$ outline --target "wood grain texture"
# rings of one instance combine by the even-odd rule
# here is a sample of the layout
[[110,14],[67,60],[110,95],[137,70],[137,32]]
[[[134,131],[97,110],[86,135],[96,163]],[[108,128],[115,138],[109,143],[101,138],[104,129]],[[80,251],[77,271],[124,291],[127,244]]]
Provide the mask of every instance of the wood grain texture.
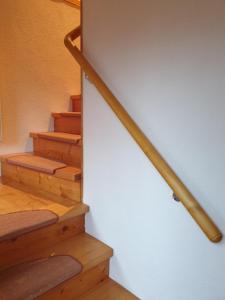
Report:
[[24,192],[9,186],[0,183],[0,214],[4,214],[22,211],[31,210],[39,210],[43,209],[45,210],[49,210],[53,212],[59,216],[59,221],[67,219],[71,217],[75,217],[85,213],[89,210],[88,206],[82,203],[74,202],[73,205],[67,206],[69,205],[61,204],[57,203],[48,199],[35,196],[29,193]]
[[46,199],[35,196],[18,190],[11,187],[0,184],[0,215],[21,211],[38,210],[50,210],[59,216],[58,223],[32,232],[31,233],[22,235],[14,239],[6,241],[0,243],[0,269],[13,264],[23,259],[37,251],[40,251],[64,240],[72,237],[80,233],[84,232],[84,216],[88,211],[88,206],[81,203],[76,203],[72,206],[65,206]]
[[60,132],[73,134],[80,135],[81,133],[81,113],[76,112],[73,112],[69,113],[53,113],[52,115],[54,118],[54,131],[56,132]]
[[0,258],[2,268],[3,270],[5,265],[14,265],[15,261],[19,263],[55,255],[67,255],[71,256],[75,258],[82,264],[83,268],[83,273],[103,262],[109,259],[112,255],[112,249],[106,245],[85,233],[81,233],[70,238],[65,240],[58,241],[58,242],[43,248],[39,243],[36,244],[38,248],[33,248],[32,251],[28,247],[24,246],[19,250],[23,252],[23,254],[15,253],[15,257],[12,261],[12,258],[10,254],[6,250]]
[[4,270],[8,267],[25,260],[35,252],[39,251],[41,253],[45,249],[65,240],[69,239],[79,234],[83,233],[85,229],[84,222],[84,214],[79,216],[70,218],[52,225],[45,228],[36,230],[13,239],[6,241],[0,243],[0,270]]
[[79,179],[75,182],[56,177],[53,175],[46,174],[21,167],[13,165],[11,165],[6,162],[2,162],[2,181],[3,183],[29,193],[55,201],[64,205],[71,206],[76,202],[81,202],[81,183]]
[[108,277],[107,279],[102,282],[87,293],[76,300],[126,300],[136,300],[140,299],[138,298],[131,293],[120,285]]
[[23,167],[41,172],[52,175],[54,174],[56,170],[61,169],[66,167],[65,163],[58,162],[44,158],[38,156],[32,155],[20,155],[18,156],[14,156],[7,159],[7,162],[14,165]]
[[85,73],[88,75],[89,79],[96,87],[107,103],[111,108],[142,150],[171,188],[195,221],[209,239],[213,242],[219,242],[222,238],[222,234],[220,230],[184,184],[165,160],[147,137],[138,126],[108,87],[79,49],[74,45],[73,41],[81,35],[81,27],[79,26],[65,37],[65,45],[76,60],[80,65]]
[[[107,260],[103,262],[87,271],[82,273],[66,282],[51,290],[47,293],[36,299],[43,300],[74,300],[106,279],[107,279],[109,272],[109,261]],[[114,300],[116,300],[115,297]]]
[[59,140],[51,139],[41,136],[33,135],[34,154],[40,156],[47,158],[65,163],[65,164],[79,168],[81,167],[81,163],[82,147],[81,140],[77,140],[77,142],[71,142]]
[[58,132],[47,132],[33,133],[34,132],[30,133],[30,136],[34,138],[41,138],[43,139],[56,141],[64,143],[75,144],[79,144],[81,140],[81,136],[79,135],[66,133]]
[[50,290],[63,283],[70,279],[75,277],[81,273],[82,268],[81,264],[72,257],[60,255],[61,256],[54,256],[46,258],[28,262],[18,265],[16,265],[0,273],[0,299],[9,300],[32,300],[36,299],[46,293]]
[[73,182],[81,179],[82,175],[81,174],[81,170],[77,168],[73,167],[64,167],[66,168],[56,170],[54,176],[60,178],[67,180],[73,181]]

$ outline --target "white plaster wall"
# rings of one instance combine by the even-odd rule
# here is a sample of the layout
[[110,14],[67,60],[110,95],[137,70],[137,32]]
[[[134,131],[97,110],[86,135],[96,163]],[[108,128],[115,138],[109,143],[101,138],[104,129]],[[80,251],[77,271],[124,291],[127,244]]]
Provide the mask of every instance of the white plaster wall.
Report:
[[67,111],[69,108],[69,95],[80,93],[80,70],[78,66],[73,64],[73,59],[64,46],[63,41],[65,34],[80,24],[80,12],[75,8],[61,1],[43,0],[8,0],[0,2],[0,99],[2,103],[3,131],[3,138],[0,144],[0,154],[5,153],[22,151],[31,149],[31,141],[28,137],[30,131],[47,131],[50,127],[50,114],[54,111]]
[[[221,0],[142,0],[138,1],[118,0],[112,1],[98,0],[92,1],[84,0],[84,46],[86,55],[146,134],[152,141],[216,222],[225,233],[225,97],[225,2]],[[89,232],[113,247],[114,255],[111,265],[111,276],[137,295],[143,300],[225,300],[225,243],[215,244],[209,242],[182,206],[171,199],[171,191],[110,110],[94,87],[85,80],[84,87],[84,201],[90,205],[91,211],[87,219],[87,228]]]

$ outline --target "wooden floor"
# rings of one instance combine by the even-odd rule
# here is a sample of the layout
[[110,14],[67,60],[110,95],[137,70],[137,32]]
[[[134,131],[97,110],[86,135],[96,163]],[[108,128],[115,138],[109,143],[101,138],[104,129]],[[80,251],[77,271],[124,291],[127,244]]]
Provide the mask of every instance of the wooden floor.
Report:
[[97,287],[95,288],[85,295],[77,299],[80,300],[132,300],[139,299],[136,297],[128,291],[112,280],[111,279],[107,279]]
[[10,213],[21,211],[30,210],[40,210],[44,209],[46,210],[50,210],[58,215],[60,219],[64,219],[64,218],[78,215],[83,212],[84,213],[88,211],[88,207],[84,204],[80,203],[76,203],[72,206],[68,207],[58,203],[26,193],[0,183],[0,215]]

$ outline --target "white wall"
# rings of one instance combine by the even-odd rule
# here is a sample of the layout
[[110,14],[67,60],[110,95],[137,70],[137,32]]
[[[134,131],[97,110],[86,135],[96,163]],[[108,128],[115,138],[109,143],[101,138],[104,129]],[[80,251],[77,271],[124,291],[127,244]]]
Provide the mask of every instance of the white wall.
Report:
[[43,0],[16,0],[0,1],[0,100],[2,103],[3,127],[3,139],[0,145],[0,154],[5,153],[23,151],[31,149],[31,141],[28,136],[30,131],[47,131],[50,127],[50,115],[52,111],[67,111],[69,108],[69,96],[80,92],[80,70],[78,66],[73,64],[73,59],[64,46],[63,41],[65,34],[80,24],[80,14],[79,10],[61,1]]
[[[146,0],[136,1],[120,0],[108,1],[102,0],[88,1],[84,0],[84,46],[86,55],[140,126],[217,223],[225,233],[225,154],[225,4],[224,0],[169,0]],[[182,206],[171,199],[172,192],[136,145],[91,84],[85,80],[84,89],[84,196],[92,211],[87,219],[87,228],[89,232],[113,247],[114,255],[111,265],[111,276],[137,295],[143,300],[225,300],[225,243],[215,244],[209,242]]]

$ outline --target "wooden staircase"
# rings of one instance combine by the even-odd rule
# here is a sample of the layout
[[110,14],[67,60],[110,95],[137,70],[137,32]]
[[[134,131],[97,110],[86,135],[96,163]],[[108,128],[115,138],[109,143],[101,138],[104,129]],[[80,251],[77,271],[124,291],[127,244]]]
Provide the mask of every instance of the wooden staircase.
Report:
[[81,109],[80,96],[71,96],[73,112],[53,113],[54,123],[54,132],[34,133],[29,134],[33,140],[33,153],[18,153],[1,156],[2,180],[0,184],[0,299],[5,300],[60,299],[67,300],[77,299],[84,300],[107,300],[137,299],[135,296],[109,278],[109,261],[113,253],[111,248],[85,233],[85,215],[89,209],[87,205],[83,204],[81,199],[82,163]]

